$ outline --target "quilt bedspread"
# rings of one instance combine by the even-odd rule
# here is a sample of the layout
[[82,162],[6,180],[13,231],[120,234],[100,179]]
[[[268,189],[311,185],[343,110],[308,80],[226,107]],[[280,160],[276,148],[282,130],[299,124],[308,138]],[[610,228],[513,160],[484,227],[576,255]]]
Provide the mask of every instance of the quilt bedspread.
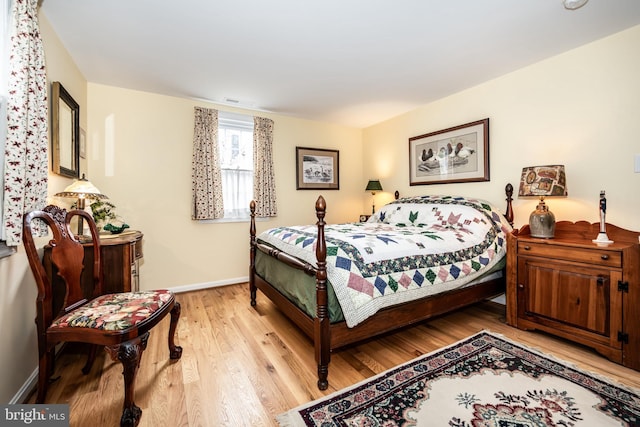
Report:
[[[495,265],[506,254],[506,234],[512,230],[500,212],[486,201],[461,197],[441,196],[424,196],[397,200],[385,206],[365,223],[332,224],[325,227],[325,238],[327,246],[327,277],[333,287],[349,327],[353,327],[384,307],[464,286]],[[262,241],[314,265],[316,261],[317,226],[310,225],[272,228],[257,236]]]

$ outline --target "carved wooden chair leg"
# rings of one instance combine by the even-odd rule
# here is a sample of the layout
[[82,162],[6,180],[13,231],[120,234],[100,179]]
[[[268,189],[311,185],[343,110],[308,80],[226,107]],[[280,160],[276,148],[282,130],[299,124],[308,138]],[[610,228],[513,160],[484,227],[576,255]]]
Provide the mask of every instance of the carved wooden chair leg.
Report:
[[180,359],[182,354],[182,347],[175,345],[175,334],[177,326],[178,321],[181,313],[181,307],[179,303],[175,302],[174,306],[170,312],[171,317],[170,324],[168,339],[168,343],[170,354],[170,359],[175,360]]
[[120,423],[121,427],[135,427],[139,423],[142,411],[134,402],[135,381],[141,358],[143,352],[146,348],[149,335],[149,331],[139,337],[118,345],[106,347],[113,360],[119,360],[123,366],[123,372],[125,392],[123,407],[123,411]]
[[95,345],[91,344],[89,350],[87,360],[85,365],[82,369],[82,374],[87,375],[90,371],[92,367],[96,357],[97,352],[99,345]]
[[47,353],[47,374],[49,378],[49,382],[53,382],[60,377],[54,378],[53,379],[55,368],[55,362],[56,356],[55,347],[52,347]]
[[52,347],[52,349],[41,353],[39,357],[38,380],[36,403],[45,403],[45,400],[49,384],[59,379],[60,376],[53,378],[55,363],[55,347]]
[[40,404],[44,403],[48,387],[50,375],[50,354],[46,352],[40,356],[39,361],[38,384],[36,403]]

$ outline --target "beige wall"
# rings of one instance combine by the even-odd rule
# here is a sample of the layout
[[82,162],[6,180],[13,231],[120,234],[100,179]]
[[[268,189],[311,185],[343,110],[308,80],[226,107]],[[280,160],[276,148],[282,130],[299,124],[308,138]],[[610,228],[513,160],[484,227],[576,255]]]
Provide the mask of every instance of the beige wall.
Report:
[[[640,48],[640,25],[631,29],[541,62],[422,107],[416,110],[368,128],[364,130],[363,167],[365,176],[379,176],[386,191],[379,199],[390,200],[395,189],[406,195],[449,193],[481,197],[504,207],[504,187],[509,181],[517,189],[522,168],[529,165],[566,164],[569,196],[565,199],[547,199],[548,205],[558,220],[579,220],[598,221],[599,190],[605,190],[608,201],[607,221],[627,229],[640,230],[640,199],[637,195],[640,188],[640,173],[633,172],[633,156],[640,153]],[[409,186],[408,167],[408,138],[485,118],[490,118],[490,182],[459,184]],[[516,227],[525,224],[537,201],[515,198]]]
[[[143,249],[144,257],[141,269],[141,287],[147,289],[163,287],[196,286],[243,281],[248,275],[248,223],[204,223],[191,221],[191,162],[195,105],[223,109],[212,104],[89,83],[89,161],[90,179],[117,207],[117,211],[131,227],[144,233]],[[356,220],[360,212],[365,183],[362,173],[361,129],[357,129],[264,113],[246,112],[274,119],[274,159],[276,171],[276,191],[278,199],[278,217],[258,224],[259,229],[281,224],[315,222],[314,200],[322,193],[328,202],[327,220],[333,222]],[[295,146],[340,149],[340,191],[296,191],[295,166]]]

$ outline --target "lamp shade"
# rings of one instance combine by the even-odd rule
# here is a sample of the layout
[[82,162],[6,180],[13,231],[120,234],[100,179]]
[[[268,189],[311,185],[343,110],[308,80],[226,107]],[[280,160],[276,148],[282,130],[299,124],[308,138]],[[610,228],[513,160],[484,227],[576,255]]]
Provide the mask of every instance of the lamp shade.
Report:
[[[91,182],[86,179],[84,173],[81,178],[77,180],[70,185],[66,187],[64,191],[56,194],[53,196],[60,197],[76,198],[77,202],[76,209],[85,210],[85,199],[104,199],[108,197],[101,193]],[[78,229],[77,234],[82,237],[83,234],[83,221],[81,216],[77,218]]]
[[523,168],[520,182],[519,195],[524,197],[533,196],[542,198],[552,196],[567,196],[566,174],[565,173],[564,165],[548,165],[546,166],[533,166]]
[[366,188],[365,191],[382,191],[383,189],[379,180],[369,180]]
[[566,176],[564,166],[562,165],[548,165],[544,166],[533,166],[523,168],[520,183],[519,192],[519,196],[526,197],[539,197],[540,201],[535,210],[531,214],[529,219],[530,233],[532,237],[545,238],[553,238],[555,231],[555,216],[548,208],[544,201],[545,197],[563,196],[567,196]]
[[84,173],[81,178],[75,181],[70,185],[66,187],[64,191],[58,193],[54,195],[60,197],[67,197],[83,199],[104,199],[108,197],[102,194],[99,189],[94,186],[91,182],[86,179]]

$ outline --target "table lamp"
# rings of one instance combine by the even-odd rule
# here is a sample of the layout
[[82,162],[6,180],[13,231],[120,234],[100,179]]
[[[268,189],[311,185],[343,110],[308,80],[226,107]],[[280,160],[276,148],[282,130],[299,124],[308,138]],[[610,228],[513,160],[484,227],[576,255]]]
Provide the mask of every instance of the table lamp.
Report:
[[[81,210],[85,210],[85,199],[104,199],[108,197],[104,195],[90,182],[86,179],[84,173],[81,178],[75,181],[70,185],[64,189],[65,190],[54,195],[55,197],[61,197],[77,198],[77,209]],[[78,229],[77,236],[83,236],[83,221],[82,217],[78,216]]]
[[567,197],[566,177],[564,165],[548,165],[546,166],[533,166],[523,168],[520,182],[519,193],[519,197],[539,197],[540,201],[535,210],[531,214],[529,219],[530,233],[532,237],[545,238],[553,238],[555,231],[555,216],[548,208],[544,201],[545,197]]
[[[382,191],[383,189],[379,180],[369,180],[367,185],[365,191],[371,191],[372,196],[376,196],[375,195],[377,190],[378,191]],[[375,201],[374,197],[372,197],[373,204],[372,205],[372,214],[375,213]]]

